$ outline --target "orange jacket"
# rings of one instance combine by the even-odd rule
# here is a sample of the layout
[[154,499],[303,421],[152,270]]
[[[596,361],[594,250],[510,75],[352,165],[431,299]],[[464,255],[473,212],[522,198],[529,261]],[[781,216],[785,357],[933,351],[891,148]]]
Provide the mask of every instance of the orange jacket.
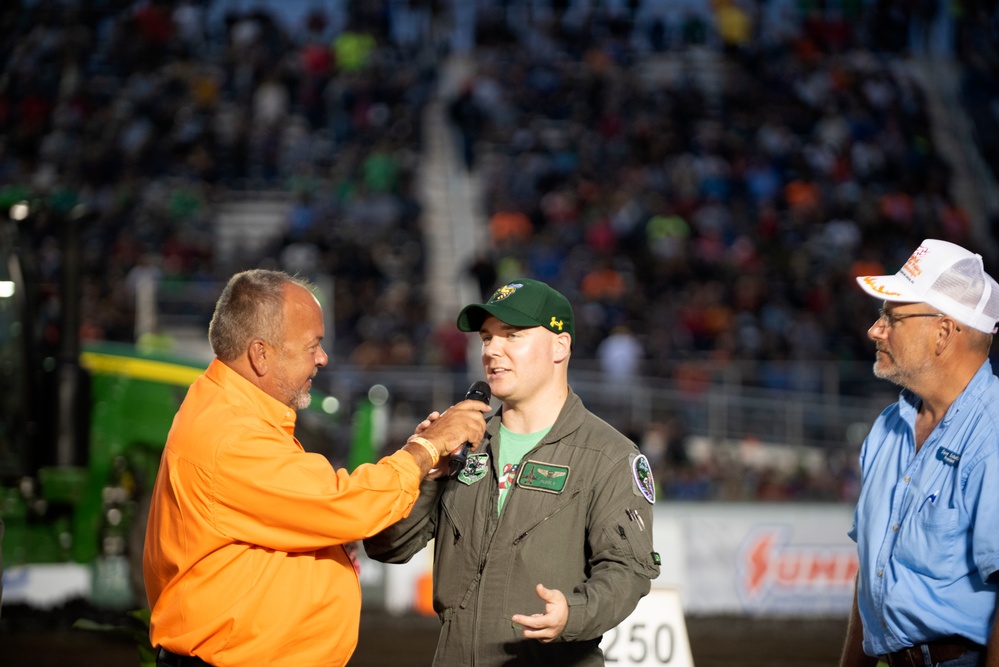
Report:
[[296,412],[267,395],[216,359],[191,387],[174,420],[162,457],[153,493],[143,556],[143,573],[152,615],[150,629],[152,644],[182,655],[195,655],[217,667],[241,665],[333,666],[346,664],[357,644],[361,595],[359,580],[342,545],[375,534],[408,514],[417,496],[421,475],[414,458],[401,450],[372,465],[362,465],[351,474],[333,468],[324,456],[305,452],[293,435]]

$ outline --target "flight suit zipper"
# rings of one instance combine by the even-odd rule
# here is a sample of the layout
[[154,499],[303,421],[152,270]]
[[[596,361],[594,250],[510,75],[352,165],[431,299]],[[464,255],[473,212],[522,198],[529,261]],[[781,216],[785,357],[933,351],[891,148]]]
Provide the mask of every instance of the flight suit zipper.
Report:
[[539,521],[530,527],[524,532],[514,539],[512,544],[516,546],[521,542],[528,537],[528,535],[545,522],[559,513],[572,504],[580,493],[580,490],[575,490],[566,502],[550,514],[544,517]]

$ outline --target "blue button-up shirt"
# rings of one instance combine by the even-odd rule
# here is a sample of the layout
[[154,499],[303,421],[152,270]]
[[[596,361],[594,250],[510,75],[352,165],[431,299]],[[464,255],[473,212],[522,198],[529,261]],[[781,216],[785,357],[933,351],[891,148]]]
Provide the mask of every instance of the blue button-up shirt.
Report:
[[862,487],[849,536],[857,542],[859,559],[858,604],[864,630],[863,648],[868,655],[882,655],[945,636],[959,635],[986,645],[995,614],[999,584],[988,578],[999,569],[999,382],[987,360],[920,448],[915,450],[915,422],[920,399],[907,389],[902,391],[898,402],[887,408],[875,422],[861,450]]

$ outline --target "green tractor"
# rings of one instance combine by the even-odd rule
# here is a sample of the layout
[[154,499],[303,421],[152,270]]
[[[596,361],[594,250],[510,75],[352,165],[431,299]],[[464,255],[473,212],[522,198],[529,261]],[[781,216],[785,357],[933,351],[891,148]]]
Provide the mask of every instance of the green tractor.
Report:
[[[22,461],[0,487],[0,512],[6,528],[3,541],[5,600],[43,606],[80,595],[99,607],[124,609],[145,604],[141,596],[141,553],[147,497],[155,478],[158,462],[173,416],[189,384],[201,373],[205,365],[140,354],[130,346],[104,344],[87,346],[80,354],[80,386],[83,404],[80,413],[85,424],[85,460],[79,464],[47,463],[35,467]],[[47,430],[30,423],[9,431],[43,432]],[[5,422],[18,420],[19,416],[4,414]],[[8,470],[17,462],[7,461]]]

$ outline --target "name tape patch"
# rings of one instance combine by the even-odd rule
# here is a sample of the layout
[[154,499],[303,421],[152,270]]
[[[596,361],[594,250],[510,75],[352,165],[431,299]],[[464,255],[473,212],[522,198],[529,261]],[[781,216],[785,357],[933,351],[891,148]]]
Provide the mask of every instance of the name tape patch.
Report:
[[521,465],[517,479],[517,486],[524,488],[528,488],[545,492],[557,494],[561,493],[565,487],[569,476],[570,468],[565,466],[536,461],[528,460]]

